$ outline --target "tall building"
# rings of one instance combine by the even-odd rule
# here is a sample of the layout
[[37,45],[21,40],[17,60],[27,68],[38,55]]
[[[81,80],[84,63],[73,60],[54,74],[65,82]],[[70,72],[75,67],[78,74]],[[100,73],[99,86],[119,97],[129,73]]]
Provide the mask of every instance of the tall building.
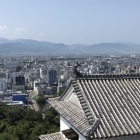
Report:
[[49,85],[51,85],[55,83],[56,83],[57,77],[57,71],[53,68],[52,68],[48,70],[47,73],[47,81]]
[[22,69],[22,67],[18,65],[16,68],[16,72],[20,72]]
[[25,89],[25,77],[21,75],[17,76],[15,76],[13,80],[14,80],[12,87],[13,90],[17,90],[24,91]]
[[0,74],[0,78],[6,78],[6,72],[1,71]]
[[15,79],[16,85],[25,85],[25,77],[23,76],[16,76]]
[[41,74],[41,71],[39,67],[36,71],[37,78],[40,78]]
[[0,78],[0,91],[2,91],[7,90],[7,86],[6,79],[4,78]]

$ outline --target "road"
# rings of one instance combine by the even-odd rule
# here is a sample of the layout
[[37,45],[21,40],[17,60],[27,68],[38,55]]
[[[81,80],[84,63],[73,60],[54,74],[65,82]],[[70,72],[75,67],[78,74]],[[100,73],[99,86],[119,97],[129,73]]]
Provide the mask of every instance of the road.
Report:
[[29,94],[29,99],[32,103],[30,107],[30,108],[36,110],[34,111],[39,111],[40,110],[38,105],[35,100],[36,99],[36,95],[35,92],[31,91]]

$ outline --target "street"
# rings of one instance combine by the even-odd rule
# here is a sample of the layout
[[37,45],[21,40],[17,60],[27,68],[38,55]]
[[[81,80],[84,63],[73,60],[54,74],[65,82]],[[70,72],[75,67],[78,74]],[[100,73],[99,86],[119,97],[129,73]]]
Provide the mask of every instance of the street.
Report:
[[31,91],[29,94],[29,99],[31,102],[30,109],[32,109],[36,111],[39,111],[39,107],[37,103],[36,104],[36,100],[35,100],[37,95],[36,94],[34,91]]

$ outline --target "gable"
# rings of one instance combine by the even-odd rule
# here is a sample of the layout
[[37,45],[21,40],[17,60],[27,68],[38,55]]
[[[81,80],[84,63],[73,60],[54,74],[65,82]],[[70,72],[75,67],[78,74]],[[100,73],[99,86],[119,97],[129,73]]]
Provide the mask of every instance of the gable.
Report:
[[74,88],[72,84],[71,84],[66,91],[60,100],[62,101],[66,101],[66,100],[72,103],[78,107],[82,109],[82,107],[80,103]]

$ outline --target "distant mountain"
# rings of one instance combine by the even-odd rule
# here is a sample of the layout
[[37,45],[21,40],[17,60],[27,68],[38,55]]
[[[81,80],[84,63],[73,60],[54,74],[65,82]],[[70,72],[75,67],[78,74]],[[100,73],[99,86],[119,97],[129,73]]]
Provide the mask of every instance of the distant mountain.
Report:
[[130,53],[140,53],[140,44],[126,43],[98,43],[100,44],[86,45],[82,45],[84,44],[78,45],[73,45],[75,46],[71,45],[70,44],[69,49],[73,50],[75,53],[90,54],[100,54],[107,53],[105,54],[120,53],[125,53],[123,54]]
[[98,44],[95,44],[88,47],[88,48],[91,52],[100,53],[98,54],[103,53],[126,53],[124,54],[129,53],[140,53],[140,44],[126,43],[102,43]]
[[23,39],[9,40],[4,38],[0,38],[0,55],[14,54],[29,55],[45,55],[50,54],[54,55],[75,54],[96,54],[109,53],[107,54],[114,53],[140,53],[140,44],[126,43],[104,43],[89,45],[79,44],[67,45],[60,43],[60,44],[43,41],[40,41],[28,39]]
[[7,43],[11,42],[10,41],[10,40],[0,37],[0,44]]

